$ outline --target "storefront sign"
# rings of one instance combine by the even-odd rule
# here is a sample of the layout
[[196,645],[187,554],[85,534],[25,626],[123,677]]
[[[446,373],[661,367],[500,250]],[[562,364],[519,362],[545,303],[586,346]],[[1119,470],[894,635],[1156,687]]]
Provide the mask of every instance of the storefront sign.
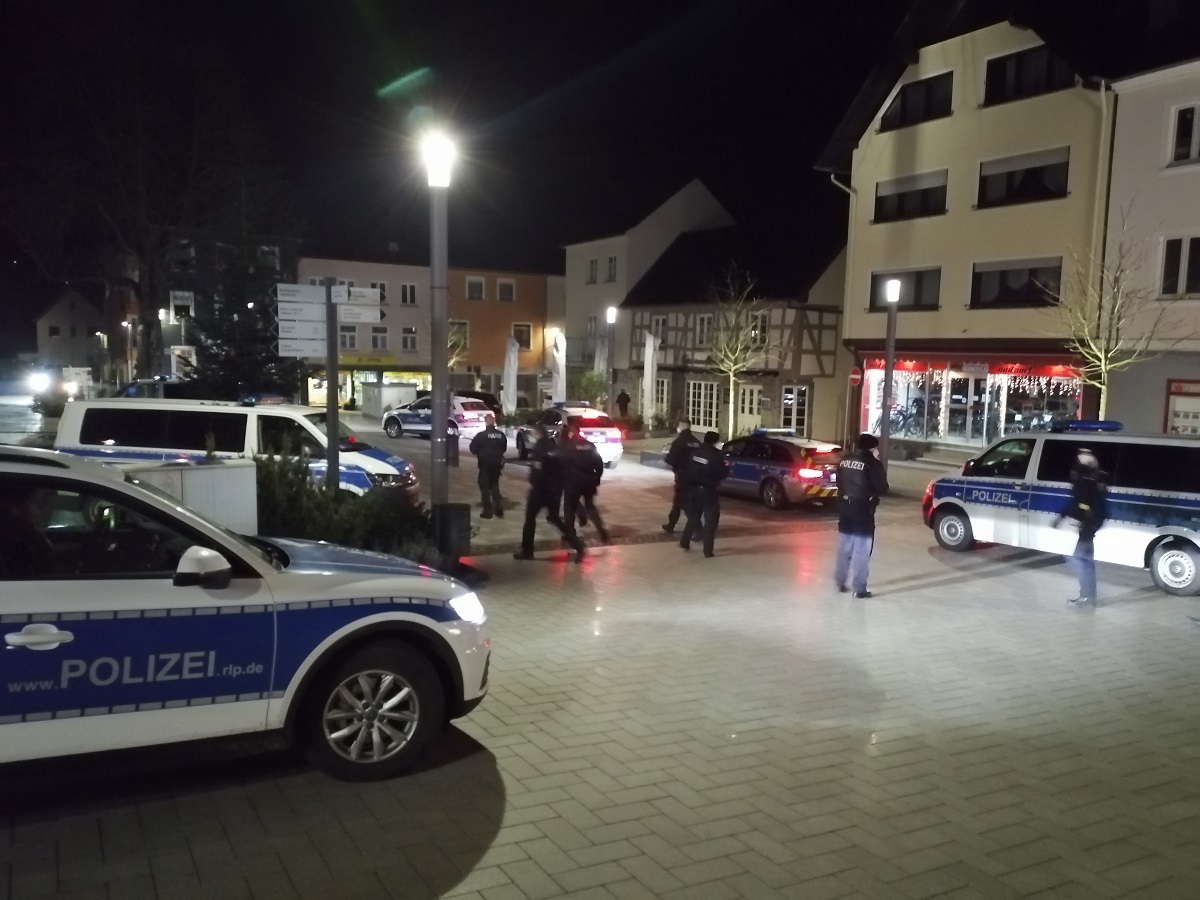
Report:
[[395,357],[388,355],[362,355],[342,354],[339,358],[339,362],[341,366],[354,365],[374,366],[379,365],[392,365],[396,363]]
[[961,370],[964,375],[969,376],[983,377],[989,374],[989,366],[987,362],[977,363],[966,363],[962,366]]

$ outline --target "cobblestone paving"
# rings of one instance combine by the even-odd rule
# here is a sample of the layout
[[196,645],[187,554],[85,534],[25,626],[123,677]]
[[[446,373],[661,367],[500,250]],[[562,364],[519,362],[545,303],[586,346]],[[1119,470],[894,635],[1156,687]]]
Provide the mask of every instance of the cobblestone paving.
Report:
[[493,577],[484,592],[495,626],[492,694],[472,716],[457,724],[424,771],[382,785],[344,785],[316,775],[284,751],[258,752],[258,744],[137,754],[0,773],[0,896],[165,897],[642,898],[1194,897],[1200,880],[1200,699],[1196,691],[1200,630],[1186,618],[1196,604],[1156,593],[1143,573],[1101,566],[1103,605],[1083,613],[1064,604],[1074,585],[1061,560],[1001,547],[956,555],[937,550],[910,506],[885,510],[868,601],[834,593],[828,576],[834,535],[824,521],[765,538],[722,540],[712,561],[664,544],[600,548],[580,567],[558,554],[530,564],[499,556],[484,560]]

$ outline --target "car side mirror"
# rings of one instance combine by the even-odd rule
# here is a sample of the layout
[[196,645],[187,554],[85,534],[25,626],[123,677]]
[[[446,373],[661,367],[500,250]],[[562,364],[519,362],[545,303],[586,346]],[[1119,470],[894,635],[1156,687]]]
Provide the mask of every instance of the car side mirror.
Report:
[[974,474],[976,460],[973,458],[968,460],[963,464],[962,474],[967,475]]
[[230,584],[232,572],[229,562],[218,552],[198,546],[190,546],[181,557],[173,578],[173,586],[178,587],[190,587],[195,586],[213,589],[224,589]]

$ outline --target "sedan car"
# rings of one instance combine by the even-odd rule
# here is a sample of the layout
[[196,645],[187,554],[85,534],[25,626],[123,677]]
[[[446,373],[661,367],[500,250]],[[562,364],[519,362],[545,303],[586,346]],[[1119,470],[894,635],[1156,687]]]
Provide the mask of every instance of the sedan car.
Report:
[[[432,399],[426,396],[407,405],[387,411],[383,417],[382,426],[388,437],[397,438],[406,433],[428,435],[432,429]],[[447,423],[449,437],[471,437],[486,427],[485,417],[493,411],[482,401],[462,396],[454,396],[451,405],[451,415]]]
[[534,424],[542,424],[550,435],[557,440],[565,424],[579,426],[581,436],[594,443],[607,469],[615,469],[623,454],[623,436],[619,427],[605,414],[589,406],[575,405],[563,405],[544,410],[529,423],[518,428],[515,440],[518,457],[526,460],[536,440],[533,430]]
[[473,709],[488,691],[489,642],[486,612],[476,595],[458,581],[400,558],[309,541],[239,537],[120,469],[58,452],[0,446],[0,613],[4,691],[0,691],[0,763],[269,731],[285,731],[319,769],[344,780],[389,778],[413,766],[448,721]]

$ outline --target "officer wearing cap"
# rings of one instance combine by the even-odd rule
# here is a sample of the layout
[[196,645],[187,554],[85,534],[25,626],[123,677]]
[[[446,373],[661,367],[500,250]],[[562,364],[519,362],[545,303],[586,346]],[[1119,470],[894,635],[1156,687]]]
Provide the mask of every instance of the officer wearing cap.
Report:
[[1107,510],[1106,493],[1098,460],[1092,452],[1080,447],[1071,473],[1072,491],[1067,506],[1053,523],[1056,528],[1067,518],[1075,520],[1079,527],[1078,540],[1071,560],[1079,583],[1079,595],[1068,601],[1078,607],[1095,607],[1097,590],[1094,551],[1094,536],[1106,519]]
[[855,598],[862,599],[873,596],[867,587],[870,557],[872,553],[875,527],[875,511],[881,496],[889,491],[886,474],[878,458],[879,439],[872,434],[863,433],[856,440],[855,449],[845,454],[838,466],[837,473],[839,523],[839,539],[835,567],[835,583],[839,592],[847,592],[847,578],[851,576]]

